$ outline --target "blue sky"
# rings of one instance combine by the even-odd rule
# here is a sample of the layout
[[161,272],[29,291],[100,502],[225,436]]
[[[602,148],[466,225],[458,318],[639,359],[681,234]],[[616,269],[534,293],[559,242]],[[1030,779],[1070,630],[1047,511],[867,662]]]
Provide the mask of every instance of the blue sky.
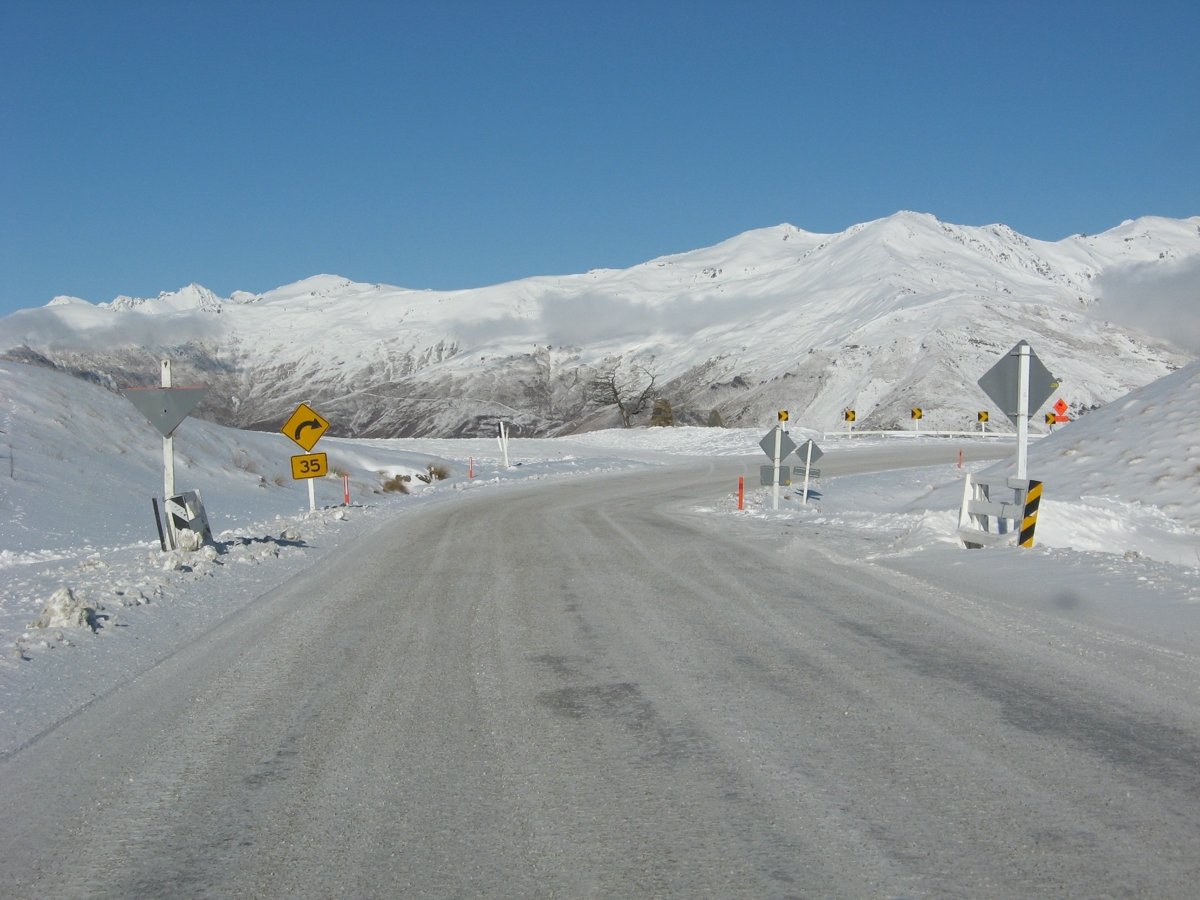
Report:
[[196,281],[224,295],[238,289],[259,292],[319,272],[413,287],[456,288],[637,262],[718,242],[743,230],[786,222],[814,231],[833,231],[909,208],[960,224],[1002,222],[1042,240],[1098,231],[1139,215],[1200,215],[1200,3],[337,3],[64,3],[0,0],[0,314],[69,294],[97,302],[122,294],[149,296]]

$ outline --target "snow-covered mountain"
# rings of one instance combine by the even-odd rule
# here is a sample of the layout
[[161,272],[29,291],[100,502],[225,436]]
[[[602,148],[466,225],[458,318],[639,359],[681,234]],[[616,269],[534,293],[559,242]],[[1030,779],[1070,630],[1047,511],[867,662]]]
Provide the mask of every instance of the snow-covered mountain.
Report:
[[257,296],[240,291],[223,299],[197,284],[153,299],[120,298],[98,306],[66,296],[0,320],[0,350],[10,359],[56,367],[112,387],[152,383],[164,352],[175,358],[176,380],[212,386],[202,414],[228,425],[275,430],[300,399],[313,403],[334,425],[334,433],[361,436],[477,434],[500,416],[532,433],[557,433],[614,423],[614,412],[597,405],[587,389],[597,373],[619,365],[622,378],[633,380],[635,370],[651,373],[681,422],[703,422],[715,408],[729,424],[757,424],[786,407],[801,426],[835,428],[845,407],[857,409],[860,429],[907,424],[911,405],[925,409],[925,428],[967,428],[990,403],[974,383],[999,355],[1024,337],[1063,383],[1062,394],[1075,412],[1100,406],[1189,362],[1194,355],[1166,341],[1104,321],[1105,299],[1096,285],[1125,270],[1172,272],[1200,261],[1200,219],[1143,218],[1094,236],[1077,235],[1052,244],[1029,239],[1004,226],[969,227],[946,224],[929,215],[903,212],[832,235],[815,234],[787,225],[751,231],[709,248],[655,259],[629,269],[533,278],[484,288],[444,292],[411,290],[320,275]]

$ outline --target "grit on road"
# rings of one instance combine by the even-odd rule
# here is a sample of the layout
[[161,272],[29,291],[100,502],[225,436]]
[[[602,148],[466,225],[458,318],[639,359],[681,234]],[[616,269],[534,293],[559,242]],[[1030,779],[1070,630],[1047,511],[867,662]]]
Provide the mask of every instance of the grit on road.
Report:
[[[829,528],[796,534],[733,516],[695,513],[754,465],[726,461],[480,492],[393,521],[353,547],[295,578],[0,761],[0,797],[11,812],[0,827],[0,895],[11,898],[402,898],[867,898],[1194,897],[1200,877],[1200,659],[994,603],[985,584],[975,596],[864,558],[854,535]],[[886,459],[822,459],[826,475],[881,465]]]

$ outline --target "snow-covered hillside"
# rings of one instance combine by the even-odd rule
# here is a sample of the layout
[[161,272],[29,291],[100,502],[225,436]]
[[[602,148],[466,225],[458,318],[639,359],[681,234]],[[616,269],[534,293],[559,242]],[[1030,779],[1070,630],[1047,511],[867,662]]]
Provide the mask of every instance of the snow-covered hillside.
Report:
[[1200,363],[1194,363],[1127,395],[1031,446],[1029,457],[1029,475],[1046,483],[1046,497],[1103,502],[1113,500],[1156,508],[1167,516],[1200,531],[1200,429]]
[[989,403],[974,381],[1021,337],[1064,382],[1062,394],[1075,412],[1100,406],[1191,361],[1189,352],[1104,320],[1096,283],[1128,269],[1168,272],[1200,261],[1200,219],[1141,218],[1100,234],[1047,243],[1025,238],[1005,226],[967,227],[944,223],[929,215],[904,212],[832,235],[814,234],[786,225],[748,232],[710,248],[656,259],[629,269],[535,278],[479,289],[447,292],[417,291],[320,275],[257,296],[238,291],[226,300],[197,285],[147,300],[123,297],[98,306],[66,296],[0,320],[0,349],[11,359],[60,368],[112,387],[151,383],[161,354],[171,354],[184,380],[213,387],[201,414],[225,424],[273,431],[300,399],[316,404],[338,434],[359,436],[481,434],[498,416],[516,422],[528,433],[558,433],[614,423],[613,415],[588,397],[594,373],[616,365],[652,372],[680,421],[700,423],[716,408],[727,423],[754,425],[787,407],[801,425],[831,429],[848,406],[857,409],[859,427],[890,427],[907,421],[910,405],[924,408],[927,428],[966,428]]

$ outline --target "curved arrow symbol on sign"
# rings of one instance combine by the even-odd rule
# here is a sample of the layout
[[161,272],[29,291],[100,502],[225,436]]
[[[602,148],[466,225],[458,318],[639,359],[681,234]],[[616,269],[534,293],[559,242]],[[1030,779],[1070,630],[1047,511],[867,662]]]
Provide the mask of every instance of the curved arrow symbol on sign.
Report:
[[301,432],[306,428],[320,429],[322,425],[321,421],[317,419],[306,421],[304,421],[298,424],[294,433],[294,438],[296,441],[300,441]]

